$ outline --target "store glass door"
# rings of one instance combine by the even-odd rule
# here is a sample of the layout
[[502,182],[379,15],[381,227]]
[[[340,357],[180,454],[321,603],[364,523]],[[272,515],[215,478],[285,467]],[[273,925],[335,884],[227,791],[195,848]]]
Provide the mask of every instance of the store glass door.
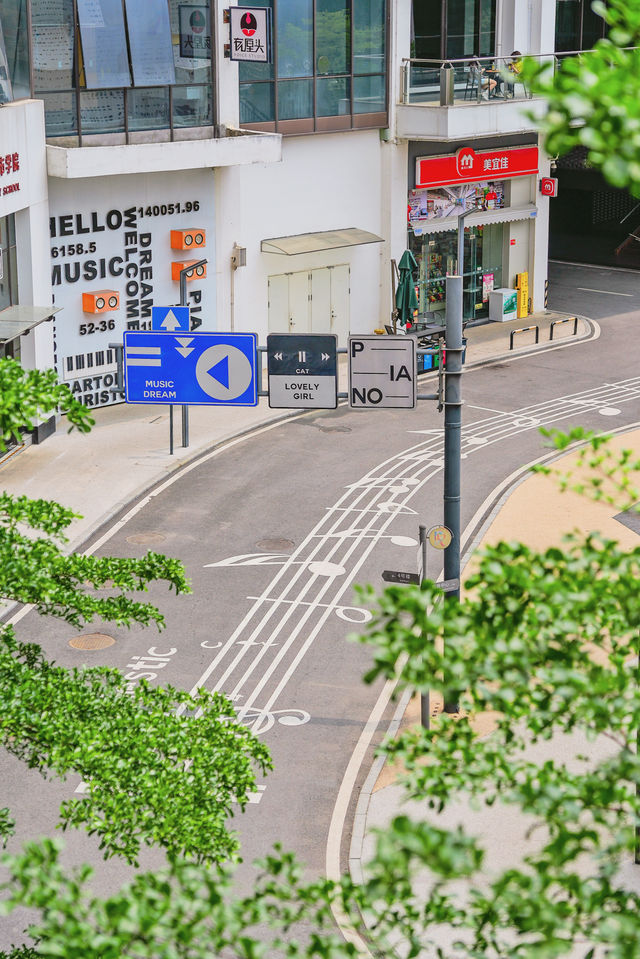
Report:
[[[502,246],[503,224],[471,226],[465,229],[464,245],[463,296],[463,319],[465,323],[488,317],[489,293],[502,285]],[[428,235],[416,236],[410,232],[409,245],[418,263],[417,289],[420,319],[424,322],[444,323],[446,308],[446,276],[457,273],[457,230]]]

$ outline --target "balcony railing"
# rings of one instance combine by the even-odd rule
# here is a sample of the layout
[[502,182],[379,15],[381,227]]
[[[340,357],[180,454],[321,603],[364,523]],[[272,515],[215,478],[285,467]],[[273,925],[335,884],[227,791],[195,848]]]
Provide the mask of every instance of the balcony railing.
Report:
[[[518,64],[512,57],[484,57],[476,58],[442,60],[404,59],[402,63],[402,80],[401,103],[406,104],[445,106],[488,102],[496,103],[512,99],[529,99],[532,95],[519,73]],[[550,63],[554,72],[560,68],[563,58],[577,55],[581,51],[571,51],[566,53],[541,55],[529,58],[542,63]]]

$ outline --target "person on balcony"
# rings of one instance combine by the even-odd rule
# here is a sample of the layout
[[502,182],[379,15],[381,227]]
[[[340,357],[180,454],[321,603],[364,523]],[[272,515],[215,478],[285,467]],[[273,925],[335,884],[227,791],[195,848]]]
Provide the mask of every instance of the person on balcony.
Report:
[[497,84],[496,79],[491,76],[485,75],[485,71],[478,59],[475,58],[469,61],[469,69],[472,81],[473,87],[477,92],[478,98],[489,99]]

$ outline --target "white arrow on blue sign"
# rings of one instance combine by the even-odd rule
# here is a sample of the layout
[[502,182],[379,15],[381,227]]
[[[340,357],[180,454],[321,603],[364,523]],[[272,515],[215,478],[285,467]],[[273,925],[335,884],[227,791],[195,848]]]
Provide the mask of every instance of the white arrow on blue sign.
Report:
[[151,313],[151,327],[152,331],[163,332],[190,332],[190,308],[187,306],[152,306]]
[[127,331],[124,335],[125,398],[128,403],[151,404],[257,406],[257,333],[192,333],[187,335],[156,332],[139,332]]

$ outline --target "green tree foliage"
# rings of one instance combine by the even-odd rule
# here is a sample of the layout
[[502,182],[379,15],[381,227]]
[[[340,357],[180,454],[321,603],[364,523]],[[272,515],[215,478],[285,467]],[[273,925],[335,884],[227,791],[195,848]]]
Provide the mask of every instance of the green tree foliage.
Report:
[[593,50],[582,55],[562,59],[555,73],[551,65],[529,60],[524,63],[523,78],[535,94],[543,96],[547,101],[544,117],[539,123],[544,136],[545,148],[552,156],[565,154],[576,146],[586,147],[589,165],[601,170],[605,178],[615,187],[626,188],[634,195],[640,196],[640,98],[638,94],[640,71],[640,4],[635,0],[597,0],[592,5],[593,10],[605,19],[610,26],[608,37],[597,42]]
[[[0,625],[0,741],[7,750],[47,777],[81,776],[87,792],[64,802],[60,811],[60,828],[79,827],[96,836],[105,857],[117,855],[135,864],[142,846],[161,846],[168,859],[217,864],[236,857],[239,842],[226,826],[234,808],[243,809],[256,785],[256,771],[265,772],[271,765],[268,750],[248,729],[234,721],[233,705],[222,695],[201,690],[193,696],[170,687],[153,689],[142,679],[131,692],[119,671],[105,668],[67,669],[48,660],[37,645],[18,642],[11,627]],[[177,595],[191,592],[181,562],[149,551],[141,560],[65,553],[65,533],[75,514],[55,502],[0,495],[0,596],[34,606],[39,613],[57,616],[78,628],[91,621],[164,626],[163,616],[155,606],[138,598],[153,583],[164,581]],[[3,445],[33,425],[36,416],[65,408],[71,428],[87,431],[94,421],[51,372],[25,371],[13,360],[0,360],[0,428]],[[0,826],[5,834],[11,832],[9,810],[0,810]]]

